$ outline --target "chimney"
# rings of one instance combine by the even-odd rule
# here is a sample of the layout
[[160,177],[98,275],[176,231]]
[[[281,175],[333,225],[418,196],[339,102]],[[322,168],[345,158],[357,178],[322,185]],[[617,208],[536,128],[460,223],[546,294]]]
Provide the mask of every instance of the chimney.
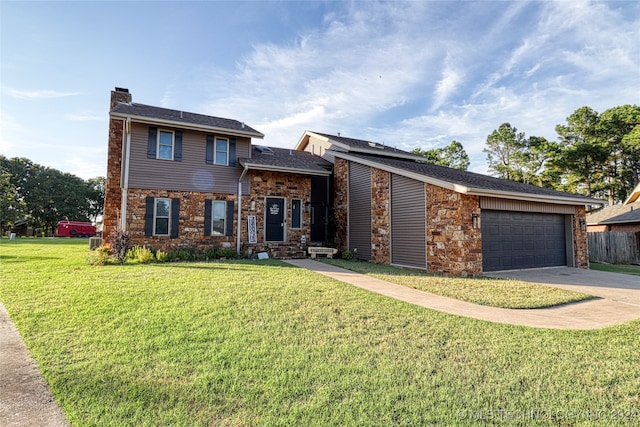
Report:
[[111,91],[111,96],[110,109],[113,110],[117,104],[121,102],[126,103],[132,103],[132,97],[128,89],[124,88],[115,87],[115,90]]

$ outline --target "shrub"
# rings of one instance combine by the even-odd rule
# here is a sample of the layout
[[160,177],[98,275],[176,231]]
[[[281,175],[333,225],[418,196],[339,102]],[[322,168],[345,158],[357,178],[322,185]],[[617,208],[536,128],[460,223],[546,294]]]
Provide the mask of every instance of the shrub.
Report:
[[95,251],[91,251],[88,256],[87,259],[88,264],[96,266],[103,266],[109,264],[110,260],[109,249],[108,247],[103,245],[103,246],[98,247]]
[[217,254],[219,259],[220,258],[234,259],[239,257],[238,253],[233,249],[231,248],[221,248],[223,249],[219,249]]
[[131,247],[131,239],[128,233],[122,231],[118,231],[114,230],[109,236],[109,239],[111,251],[116,260],[121,264],[123,264],[125,260],[127,253]]
[[168,258],[173,261],[195,261],[203,259],[203,255],[198,252],[195,248],[191,247],[184,247],[180,248],[171,250],[168,254]]
[[354,253],[352,251],[346,250],[348,251],[343,251],[341,257],[345,260],[353,260],[355,257]]
[[142,264],[153,262],[155,258],[152,250],[144,246],[135,246],[127,252],[127,258],[138,262]]
[[207,260],[208,259],[215,259],[220,257],[219,253],[222,249],[218,246],[213,246],[205,250],[204,254]]

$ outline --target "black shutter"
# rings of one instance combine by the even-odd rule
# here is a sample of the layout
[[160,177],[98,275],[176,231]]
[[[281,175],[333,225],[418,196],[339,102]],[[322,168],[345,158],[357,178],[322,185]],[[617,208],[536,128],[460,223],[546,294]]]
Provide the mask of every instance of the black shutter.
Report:
[[235,167],[236,165],[236,139],[230,137],[229,142],[229,154],[228,152],[229,157],[228,162],[229,166]]
[[209,164],[213,164],[214,160],[214,137],[210,135],[208,135],[206,139],[206,163]]
[[226,226],[226,231],[225,235],[227,236],[231,236],[233,235],[234,223],[233,218],[234,220],[234,202],[232,199],[231,201],[227,201],[226,212],[227,221]]
[[204,222],[204,235],[206,236],[210,236],[211,234],[211,227],[212,205],[212,200],[205,200]]
[[176,198],[171,198],[171,224],[170,237],[178,237],[179,221],[180,199]]
[[157,128],[153,127],[149,127],[148,144],[148,148],[147,157],[150,158],[156,158],[157,135]]
[[154,203],[155,199],[152,197],[146,197],[145,225],[145,236],[151,236],[153,233],[153,223],[154,207]]
[[174,152],[174,161],[182,161],[182,148],[183,132],[181,131],[175,131]]

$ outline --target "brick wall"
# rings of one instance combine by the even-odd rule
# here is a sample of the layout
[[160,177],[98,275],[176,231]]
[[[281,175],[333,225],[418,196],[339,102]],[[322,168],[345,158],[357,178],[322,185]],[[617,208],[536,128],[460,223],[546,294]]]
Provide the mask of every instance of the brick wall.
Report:
[[372,224],[371,241],[372,245],[371,256],[371,261],[377,263],[390,264],[390,191],[390,173],[376,168],[372,168],[372,195],[371,202]]
[[577,206],[573,221],[574,229],[574,257],[575,267],[582,268],[589,268],[588,242],[587,237],[587,231],[582,231],[580,225],[581,220],[586,221],[585,206]]
[[472,219],[472,214],[480,215],[479,200],[477,196],[464,195],[444,188],[426,184],[427,216],[427,268],[429,272],[460,276],[471,276],[480,274],[482,270],[482,245],[480,228],[473,228]]

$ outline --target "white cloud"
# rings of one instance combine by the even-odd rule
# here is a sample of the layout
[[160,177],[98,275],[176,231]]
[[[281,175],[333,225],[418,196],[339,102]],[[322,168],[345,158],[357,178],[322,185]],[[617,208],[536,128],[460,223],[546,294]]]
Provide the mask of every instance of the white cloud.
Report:
[[26,90],[6,89],[6,93],[12,97],[19,99],[25,99],[29,100],[34,99],[48,99],[61,98],[80,95],[82,93],[76,92],[65,92],[53,90]]

